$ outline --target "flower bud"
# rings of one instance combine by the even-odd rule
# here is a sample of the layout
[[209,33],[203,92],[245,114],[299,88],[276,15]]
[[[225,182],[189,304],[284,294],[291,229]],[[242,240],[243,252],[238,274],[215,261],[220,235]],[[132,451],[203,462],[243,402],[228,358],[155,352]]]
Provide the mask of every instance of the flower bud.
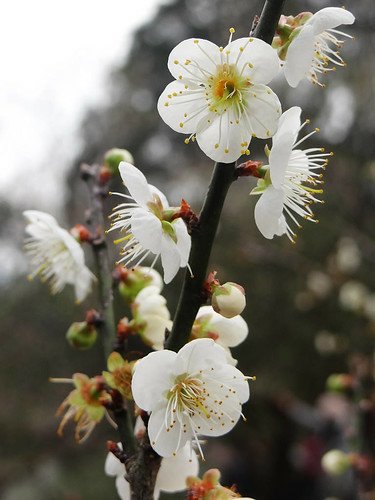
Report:
[[70,234],[80,243],[82,243],[90,241],[91,235],[89,231],[86,227],[81,224],[77,224],[70,230]]
[[128,302],[133,302],[140,291],[149,286],[156,286],[160,292],[164,284],[163,283],[162,278],[158,272],[151,268],[139,266],[133,269],[128,269],[119,267],[116,271],[116,277],[119,281],[119,291],[122,297]]
[[110,169],[112,175],[117,175],[118,171],[118,167],[121,162],[124,161],[128,163],[134,164],[134,159],[130,152],[125,149],[113,148],[105,153],[104,158],[104,165]]
[[78,349],[83,350],[91,348],[95,342],[97,337],[97,331],[93,325],[90,325],[85,321],[81,322],[75,322],[71,325],[66,334],[66,338],[70,345]]
[[347,374],[331,374],[327,379],[326,384],[327,390],[335,392],[343,392],[348,390],[353,387],[353,379],[351,375]]
[[232,318],[240,314],[245,307],[246,301],[244,289],[239,284],[228,282],[225,284],[215,287],[212,294],[212,308],[218,313],[227,318]]
[[331,450],[323,455],[321,462],[322,467],[325,472],[330,475],[338,475],[342,474],[348,470],[351,465],[351,461],[349,455],[339,450],[333,449],[335,450]]

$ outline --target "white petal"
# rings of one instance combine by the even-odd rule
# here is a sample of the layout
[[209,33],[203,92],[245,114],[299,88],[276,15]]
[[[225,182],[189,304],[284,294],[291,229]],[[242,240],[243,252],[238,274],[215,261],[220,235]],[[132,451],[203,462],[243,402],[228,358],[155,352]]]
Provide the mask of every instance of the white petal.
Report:
[[177,132],[187,134],[195,133],[198,122],[204,117],[209,115],[209,106],[205,98],[205,92],[204,88],[198,87],[188,82],[174,81],[167,85],[159,98],[157,106],[160,115],[164,122]]
[[177,355],[174,351],[163,350],[151,353],[136,363],[132,381],[132,392],[135,403],[141,408],[146,411],[150,411],[158,405],[160,401],[164,401],[165,397],[164,393],[171,388],[171,370]]
[[[236,120],[233,110],[229,109],[221,115],[212,112],[209,116],[210,122],[205,118],[198,123],[196,137],[198,145],[207,156],[217,162],[230,163],[236,161],[246,150],[251,138],[251,131],[243,120]],[[246,143],[244,147],[243,143]]]
[[55,218],[49,214],[47,213],[35,210],[27,210],[23,212],[23,215],[32,223],[41,224],[39,223],[45,224],[49,226],[58,226],[58,224]]
[[152,200],[152,195],[148,184],[146,178],[142,172],[134,166],[129,163],[122,161],[119,166],[119,171],[124,184],[127,188],[130,194],[137,204],[145,208],[147,207],[147,203]]
[[279,120],[281,113],[281,104],[276,94],[268,87],[263,85],[258,84],[251,87],[244,95],[247,104],[246,107],[246,111],[248,119],[251,125],[252,130],[256,137],[263,139],[267,139],[274,135],[277,130]]
[[[217,65],[221,65],[221,55],[219,47],[212,42],[202,39],[195,39],[191,38],[181,42],[172,50],[168,59],[168,68],[171,73],[177,80],[182,78],[193,79],[200,81],[208,79],[209,74],[215,74]],[[188,60],[191,63],[185,64]]]
[[228,347],[234,347],[238,345],[245,340],[248,334],[248,328],[247,324],[244,319],[240,316],[236,316],[232,318],[226,318],[216,313],[213,317],[209,322],[209,325],[212,325],[212,330],[219,335],[219,342]]
[[83,249],[81,245],[69,232],[64,229],[60,227],[56,227],[54,232],[61,240],[67,248],[71,254],[72,260],[74,260],[77,265],[83,267],[85,262],[84,253]]
[[289,47],[286,56],[285,63],[283,67],[285,76],[288,83],[291,87],[295,88],[305,76],[307,74],[313,59],[314,49],[314,31],[312,26],[306,24],[298,35],[294,38]]
[[174,363],[174,371],[176,374],[185,373],[194,373],[209,366],[220,364],[226,364],[226,357],[225,350],[211,339],[196,339],[184,345],[178,353]]
[[169,204],[167,199],[165,195],[157,188],[154,186],[150,184],[149,183],[149,188],[152,194],[154,194],[158,196],[162,204],[164,209],[165,209],[169,208]]
[[286,131],[282,135],[280,134],[276,142],[274,141],[269,157],[269,168],[272,185],[277,189],[281,188],[284,182],[285,174],[292,151],[293,145],[295,141],[294,134],[290,131]]
[[164,281],[167,285],[175,276],[180,268],[181,258],[177,246],[171,238],[170,236],[163,233],[162,238],[161,255],[161,259],[164,272]]
[[166,492],[174,492],[184,490],[186,489],[186,478],[189,476],[197,476],[199,472],[199,464],[197,456],[194,450],[192,450],[190,443],[186,443],[184,447],[180,449],[176,455],[169,458],[163,458],[157,477],[155,487]]
[[131,218],[131,231],[144,249],[152,250],[150,251],[157,255],[161,252],[162,242],[162,228],[161,221],[152,213],[142,208],[137,208],[133,210]]
[[[190,430],[187,425],[186,433],[182,431],[182,427],[179,421],[177,419],[175,425],[167,430],[165,423],[165,418],[166,404],[157,409],[152,411],[148,425],[148,432],[151,445],[158,454],[163,457],[170,457],[186,444],[186,443],[191,437]],[[159,350],[157,354],[163,352]]]
[[[106,458],[105,465],[104,470],[105,468],[105,474],[109,476],[123,476],[125,473],[125,469],[124,464],[121,463],[119,459],[114,456],[113,453],[108,453]],[[121,449],[123,448],[122,447],[121,443],[117,443],[120,448]]]
[[130,486],[128,482],[125,478],[125,477],[120,476],[116,478],[116,486],[117,492],[121,500],[130,500],[131,498]]
[[284,112],[281,116],[278,123],[278,129],[272,139],[273,145],[278,138],[286,132],[292,132],[296,140],[298,135],[301,124],[301,112],[302,112],[301,108],[297,106],[293,106]]
[[322,9],[317,12],[308,20],[306,24],[312,26],[314,31],[314,35],[318,35],[324,31],[335,28],[343,24],[347,25],[352,24],[356,20],[352,13],[342,8],[334,7],[328,7]]
[[146,338],[148,342],[153,348],[158,350],[162,349],[164,344],[165,338],[165,331],[166,329],[170,330],[172,326],[172,322],[170,320],[154,314],[150,314],[143,317],[146,322],[146,327],[142,334]]
[[91,290],[92,286],[92,282],[96,280],[96,278],[86,266],[84,268],[80,269],[77,273],[75,277],[75,291],[76,299],[78,303],[82,302],[87,296]]
[[282,217],[284,196],[283,191],[274,189],[276,188],[269,186],[261,196],[255,207],[254,215],[256,224],[258,228],[265,238],[272,239],[275,234],[279,234],[280,226],[280,220]]
[[176,218],[172,223],[174,229],[176,234],[177,240],[177,249],[180,255],[180,267],[186,267],[187,263],[188,263],[191,246],[191,237],[188,232],[186,225],[181,218]]
[[260,83],[267,84],[276,76],[280,69],[280,63],[276,50],[262,40],[254,38],[239,38],[229,44],[223,51],[225,54],[229,49],[229,64],[236,64],[238,70],[244,77],[248,77],[252,83]]

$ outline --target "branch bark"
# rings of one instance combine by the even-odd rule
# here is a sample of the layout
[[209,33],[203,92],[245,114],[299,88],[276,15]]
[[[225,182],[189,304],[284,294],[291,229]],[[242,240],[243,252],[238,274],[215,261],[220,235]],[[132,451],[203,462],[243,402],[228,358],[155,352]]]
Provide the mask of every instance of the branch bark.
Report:
[[[166,348],[177,351],[188,341],[194,321],[200,306],[205,302],[202,294],[203,286],[207,273],[207,269],[212,248],[225,199],[231,184],[235,179],[235,163],[216,163],[210,185],[199,217],[198,224],[192,235],[192,246],[189,263],[193,273],[193,278],[187,270],[174,319],[172,331],[166,342]],[[285,0],[266,0],[258,23],[254,32],[254,36],[263,40],[268,43],[272,42],[275,31]]]

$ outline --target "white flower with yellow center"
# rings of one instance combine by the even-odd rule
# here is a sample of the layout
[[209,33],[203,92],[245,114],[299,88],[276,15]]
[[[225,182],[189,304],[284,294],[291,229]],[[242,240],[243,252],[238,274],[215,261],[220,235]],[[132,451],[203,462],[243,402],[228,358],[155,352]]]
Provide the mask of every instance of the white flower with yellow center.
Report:
[[231,36],[228,44],[224,49],[205,39],[190,39],[183,41],[174,48],[169,56],[168,67],[172,75],[176,80],[168,85],[161,95],[158,102],[158,110],[163,120],[175,131],[191,135],[185,142],[196,139],[199,146],[207,156],[218,162],[231,163],[244,154],[249,154],[248,147],[252,136],[264,139],[270,137],[275,133],[281,110],[279,99],[267,85],[279,72],[280,66],[276,51],[263,41],[255,38],[241,38],[231,42],[234,29],[230,29]]
[[290,86],[296,87],[305,77],[314,83],[322,85],[319,81],[319,75],[335,69],[334,67],[329,67],[330,64],[340,66],[344,66],[345,64],[338,51],[338,50],[344,42],[335,36],[352,38],[348,35],[335,29],[342,24],[349,25],[353,23],[356,18],[349,12],[342,8],[332,7],[327,7],[317,12],[309,18],[299,31],[292,39],[286,53],[285,62],[283,67],[285,76]]
[[[186,490],[186,478],[189,476],[196,476],[199,471],[199,465],[197,456],[195,452],[188,443],[175,455],[169,458],[163,458],[156,478],[154,494],[154,500],[158,499],[161,491],[171,493]],[[116,477],[116,487],[121,500],[131,500],[130,486],[128,482],[125,478],[125,469],[123,464],[110,452],[107,456],[105,464],[105,472],[108,476],[112,476]],[[122,449],[121,443],[117,445]]]
[[184,221],[176,215],[177,209],[170,207],[164,194],[155,187],[148,184],[144,174],[134,166],[125,162],[121,162],[119,168],[122,179],[130,194],[113,193],[130,200],[117,206],[111,216],[114,220],[110,230],[119,230],[127,233],[125,237],[116,240],[117,243],[125,242],[122,252],[123,256],[119,262],[123,262],[126,267],[132,263],[134,267],[139,265],[151,254],[155,255],[151,268],[160,255],[164,272],[164,280],[167,284],[173,279],[180,267],[187,267],[191,243],[191,239]]
[[194,439],[198,448],[201,451],[198,435],[213,436],[223,435],[232,429],[241,415],[241,406],[249,397],[249,387],[245,376],[233,366],[227,363],[225,350],[211,339],[197,339],[186,344],[178,353],[168,350],[153,352],[136,363],[132,381],[132,391],[135,403],[142,409],[151,413],[148,428],[148,432],[151,444],[157,453],[164,457],[171,457],[188,442]]
[[311,148],[304,150],[296,149],[300,144],[318,130],[318,128],[301,139],[297,140],[298,132],[309,122],[305,121],[302,125],[300,120],[301,108],[297,107],[292,107],[281,115],[278,131],[273,138],[273,144],[269,156],[269,165],[263,168],[268,169],[264,179],[258,180],[258,185],[250,194],[262,194],[255,208],[255,221],[261,233],[268,239],[285,234],[293,241],[296,236],[291,227],[286,217],[296,225],[300,227],[296,216],[315,222],[314,215],[310,207],[312,203],[321,202],[315,195],[323,193],[322,189],[316,187],[322,183],[319,171],[324,168],[327,163],[327,158],[332,153],[326,153],[320,148]]
[[28,236],[25,241],[25,250],[30,259],[30,263],[34,269],[30,275],[30,280],[39,274],[42,281],[48,281],[53,294],[60,293],[67,283],[74,286],[77,303],[83,301],[91,290],[92,283],[96,278],[86,266],[83,249],[74,237],[67,231],[59,226],[56,220],[50,215],[46,213],[34,210],[28,210],[22,213],[29,222],[25,229]]

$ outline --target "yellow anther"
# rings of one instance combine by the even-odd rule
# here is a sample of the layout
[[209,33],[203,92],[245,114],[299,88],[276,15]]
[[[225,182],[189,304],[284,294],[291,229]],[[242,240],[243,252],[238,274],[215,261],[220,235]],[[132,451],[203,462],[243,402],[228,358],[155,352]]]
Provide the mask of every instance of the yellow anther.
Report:
[[183,125],[184,125],[181,121],[179,125],[181,129],[182,127],[183,129]]
[[246,149],[245,152],[246,155],[250,155],[250,150],[248,149]]
[[178,60],[174,60],[174,64],[177,64],[175,65],[179,64],[179,61]]
[[235,33],[235,30],[232,26],[230,29],[229,27],[229,31],[232,35],[233,34]]
[[215,149],[218,149],[219,148],[219,144],[216,143],[214,146]]
[[194,43],[197,44],[199,43],[199,40],[194,40]]
[[190,141],[187,137],[184,141],[185,144],[189,144]]
[[227,148],[226,147],[224,151],[226,154],[229,153],[229,149]]

